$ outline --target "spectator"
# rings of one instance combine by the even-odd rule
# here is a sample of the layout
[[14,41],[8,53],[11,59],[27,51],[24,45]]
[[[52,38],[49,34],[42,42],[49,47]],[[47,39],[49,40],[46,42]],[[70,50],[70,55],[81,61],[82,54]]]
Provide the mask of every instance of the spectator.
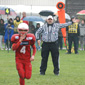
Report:
[[61,29],[59,29],[58,36],[58,43],[61,51],[63,48],[63,38],[62,34]]
[[[23,12],[22,15],[23,15],[21,19],[22,20],[24,20],[22,19],[26,17],[26,12]],[[29,25],[29,22],[27,21],[23,21],[23,23],[27,23],[25,24]]]
[[4,25],[4,20],[2,19],[0,19],[0,49],[3,50],[2,44],[2,40],[5,32]]
[[38,23],[36,24],[35,33],[40,27],[40,23]]
[[14,21],[14,34],[17,34],[18,33],[17,30],[18,25],[24,21],[20,20],[20,17],[18,16],[17,15]]
[[5,24],[5,33],[4,40],[6,44],[7,48],[4,50],[8,50],[8,47],[10,51],[11,49],[12,43],[11,42],[11,38],[14,33],[14,28],[13,19],[11,18],[7,21],[9,22]]
[[81,49],[79,50],[85,50],[85,23],[84,18],[81,22],[80,27],[80,41]]
[[39,36],[42,32],[42,41],[43,41],[41,53],[42,58],[41,62],[40,71],[40,75],[45,75],[45,72],[47,68],[47,64],[49,53],[50,52],[51,52],[53,64],[54,66],[54,73],[55,75],[59,75],[59,56],[58,41],[58,32],[59,28],[63,28],[67,26],[73,24],[71,22],[63,24],[55,23],[53,22],[54,20],[52,16],[50,14],[47,18],[47,23],[46,23],[41,27],[37,30],[36,34],[36,38],[38,41],[38,43],[40,43]]
[[[36,49],[39,50],[40,50],[40,43],[37,42],[37,39],[35,45],[36,43]],[[37,23],[35,30],[35,34],[36,32],[40,27],[40,23]],[[40,36],[41,36],[41,35],[40,34]],[[40,38],[40,40],[41,40],[41,39]]]
[[73,24],[67,27],[68,35],[68,39],[69,49],[67,53],[67,54],[71,54],[72,42],[74,42],[74,46],[75,54],[78,54],[78,37],[80,34],[80,30],[79,25],[80,24],[76,23],[76,19],[73,15],[71,19],[71,20],[73,23]]
[[32,24],[30,27],[30,33],[35,34],[35,26]]
[[[78,23],[79,25],[80,21],[77,17],[76,19],[76,23]],[[77,46],[79,49],[79,36],[78,39],[78,46]]]

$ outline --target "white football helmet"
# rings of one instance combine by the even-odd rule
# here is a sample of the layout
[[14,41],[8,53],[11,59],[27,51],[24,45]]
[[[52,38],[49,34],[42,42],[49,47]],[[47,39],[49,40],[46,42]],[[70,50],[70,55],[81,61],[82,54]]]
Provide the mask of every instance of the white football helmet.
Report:
[[21,34],[27,34],[29,30],[29,26],[25,23],[21,23],[19,24],[17,30],[18,28],[18,33]]

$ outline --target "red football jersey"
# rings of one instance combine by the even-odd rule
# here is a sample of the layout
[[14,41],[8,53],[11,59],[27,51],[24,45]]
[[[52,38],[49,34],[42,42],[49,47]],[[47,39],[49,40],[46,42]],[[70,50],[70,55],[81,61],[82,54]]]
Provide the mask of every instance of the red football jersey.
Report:
[[19,34],[14,34],[11,39],[11,40],[13,44],[12,45],[12,49],[15,50],[16,56],[15,54],[16,58],[17,58],[21,60],[28,60],[26,61],[30,60],[31,54],[30,45],[31,46],[33,47],[33,54],[31,55],[34,55],[35,57],[36,48],[34,44],[35,44],[35,40],[36,40],[34,35],[32,34],[27,34],[25,39],[21,42],[19,42],[20,37]]

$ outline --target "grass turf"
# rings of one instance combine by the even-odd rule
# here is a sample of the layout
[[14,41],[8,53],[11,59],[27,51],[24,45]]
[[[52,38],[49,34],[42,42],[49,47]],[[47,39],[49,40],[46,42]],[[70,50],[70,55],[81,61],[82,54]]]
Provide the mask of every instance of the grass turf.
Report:
[[[45,76],[39,75],[39,70],[41,62],[41,58],[40,53],[42,52],[38,51],[37,52],[35,57],[35,61],[33,62],[32,63],[32,76],[30,80],[25,80],[25,85],[85,85],[85,51],[79,51],[79,52],[78,56],[77,54],[65,54],[65,52],[67,51],[64,50],[60,51],[60,75],[58,76],[54,75],[53,72],[53,66],[51,56],[50,54],[48,61],[48,65],[47,69],[46,74]],[[13,51],[9,51],[9,53],[6,51],[1,51],[0,49],[0,85],[19,85],[19,79],[17,71],[15,65],[15,55]]]

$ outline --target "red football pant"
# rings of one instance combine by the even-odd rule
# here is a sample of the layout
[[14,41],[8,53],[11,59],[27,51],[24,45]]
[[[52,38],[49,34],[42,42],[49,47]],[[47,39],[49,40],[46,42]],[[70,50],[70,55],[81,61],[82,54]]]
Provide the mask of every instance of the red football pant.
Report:
[[16,65],[16,67],[18,71],[18,73],[20,77],[20,85],[25,85],[25,83],[24,79],[27,78],[25,79],[30,79],[32,74],[32,67],[31,63],[23,63],[17,62]]

